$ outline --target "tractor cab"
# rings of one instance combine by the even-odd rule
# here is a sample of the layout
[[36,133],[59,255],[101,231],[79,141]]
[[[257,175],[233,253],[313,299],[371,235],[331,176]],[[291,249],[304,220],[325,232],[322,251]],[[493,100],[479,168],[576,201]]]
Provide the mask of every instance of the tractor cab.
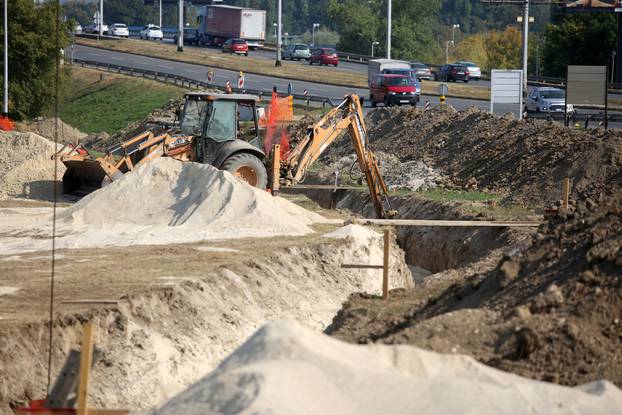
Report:
[[[180,129],[182,135],[189,135],[194,137],[194,160],[201,163],[210,164],[218,168],[230,171],[250,184],[261,187],[267,176],[263,162],[265,155],[262,149],[263,143],[259,134],[259,123],[257,107],[258,97],[250,94],[220,94],[197,92],[186,94],[184,106],[180,118]],[[231,169],[240,163],[233,163],[241,158],[252,161],[253,166],[240,166],[234,170]]]

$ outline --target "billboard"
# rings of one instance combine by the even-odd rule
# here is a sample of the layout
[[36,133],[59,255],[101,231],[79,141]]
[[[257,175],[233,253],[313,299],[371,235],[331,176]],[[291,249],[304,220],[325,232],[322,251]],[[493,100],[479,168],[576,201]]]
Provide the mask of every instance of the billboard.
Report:
[[567,1],[564,6],[569,11],[583,11],[618,12],[622,11],[622,0],[574,0],[570,1]]

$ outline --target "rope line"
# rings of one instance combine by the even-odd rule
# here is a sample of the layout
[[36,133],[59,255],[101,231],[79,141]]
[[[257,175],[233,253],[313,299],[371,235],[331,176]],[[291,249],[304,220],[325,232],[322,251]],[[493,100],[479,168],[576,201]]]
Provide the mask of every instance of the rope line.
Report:
[[[51,265],[50,292],[49,315],[49,333],[48,356],[48,365],[46,394],[49,395],[51,385],[52,363],[53,331],[54,293],[56,255],[55,257],[56,243],[56,219],[58,196],[57,182],[58,180],[58,158],[54,157],[53,203]],[[61,20],[60,11],[60,0],[55,0],[55,7],[56,16],[55,45],[55,66],[56,71],[55,76],[54,118],[54,144],[55,152],[58,151],[58,139],[59,125],[58,121],[59,111],[60,79],[60,51],[61,47],[60,40],[60,24]]]

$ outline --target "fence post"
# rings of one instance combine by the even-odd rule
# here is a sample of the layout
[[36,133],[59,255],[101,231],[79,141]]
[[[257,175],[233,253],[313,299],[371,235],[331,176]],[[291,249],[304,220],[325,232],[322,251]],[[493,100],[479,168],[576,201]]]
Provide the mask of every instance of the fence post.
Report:
[[384,232],[384,246],[383,269],[383,282],[382,297],[385,301],[388,297],[389,277],[389,259],[390,253],[391,231],[386,229]]

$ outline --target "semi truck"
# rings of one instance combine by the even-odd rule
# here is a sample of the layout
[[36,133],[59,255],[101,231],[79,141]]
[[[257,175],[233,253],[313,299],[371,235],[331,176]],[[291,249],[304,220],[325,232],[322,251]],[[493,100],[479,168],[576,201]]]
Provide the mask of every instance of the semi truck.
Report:
[[262,10],[240,7],[224,5],[208,5],[199,9],[198,18],[199,43],[207,45],[220,46],[229,38],[236,38],[245,39],[251,49],[256,49],[264,44],[266,32],[266,11]]

